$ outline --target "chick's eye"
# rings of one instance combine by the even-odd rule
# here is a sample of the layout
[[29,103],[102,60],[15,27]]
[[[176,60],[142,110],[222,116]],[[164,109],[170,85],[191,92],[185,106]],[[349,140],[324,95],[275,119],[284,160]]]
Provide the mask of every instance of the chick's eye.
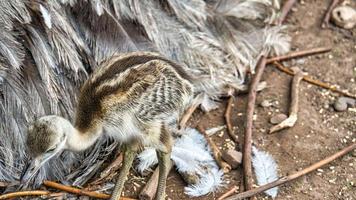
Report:
[[52,148],[46,151],[48,153],[55,152],[53,151],[57,148],[53,147],[55,148]]

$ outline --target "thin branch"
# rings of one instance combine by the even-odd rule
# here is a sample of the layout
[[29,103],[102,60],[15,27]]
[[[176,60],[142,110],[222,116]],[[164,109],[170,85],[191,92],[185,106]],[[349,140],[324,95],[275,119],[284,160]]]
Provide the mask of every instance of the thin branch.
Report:
[[316,54],[325,53],[331,51],[331,48],[327,47],[319,47],[321,48],[316,48],[312,49],[299,51],[293,52],[290,53],[286,55],[278,56],[270,58],[267,59],[267,64],[270,64],[275,62],[276,61],[283,61],[288,60],[299,57],[307,56]]
[[[338,89],[334,86],[328,84],[315,79],[307,75],[306,74],[303,78],[305,81],[312,84],[329,90],[340,94],[342,95],[356,99],[356,94],[352,94],[347,91],[343,91]],[[283,66],[283,65],[278,62],[273,62],[274,66],[278,68],[281,71],[286,73],[290,75],[294,75],[294,72],[288,68]]]
[[7,199],[23,197],[28,196],[38,196],[47,195],[51,193],[49,191],[39,190],[34,190],[32,191],[21,191],[9,193],[1,195],[0,196],[0,200]]
[[[87,196],[100,199],[109,199],[110,197],[110,195],[102,193],[95,192],[83,190],[69,186],[63,185],[55,182],[49,181],[44,181],[43,184],[44,185],[48,187],[54,188],[60,190],[70,193],[76,194],[79,195]],[[121,200],[132,200],[134,199],[124,197],[120,197]]]
[[295,74],[292,81],[291,90],[291,102],[289,112],[289,117],[278,124],[272,127],[269,132],[270,134],[276,132],[285,128],[293,127],[295,124],[298,118],[299,100],[299,87],[300,83],[303,78],[304,74],[299,68],[295,67],[296,68],[292,68],[292,69]]
[[180,122],[179,123],[179,127],[180,129],[184,129],[186,127],[186,123],[187,123],[194,112],[197,109],[201,102],[203,97],[203,94],[201,93],[197,95],[193,101],[193,103],[191,105],[185,112],[181,118]]
[[277,20],[276,23],[277,25],[281,25],[285,20],[289,12],[293,6],[296,2],[296,0],[287,0],[284,4],[282,8],[282,10],[280,16]]
[[222,200],[232,195],[237,192],[239,188],[237,186],[233,186],[233,187],[218,198],[217,200]]
[[62,192],[58,192],[54,193],[51,193],[45,196],[46,199],[65,199],[65,195],[68,193]]
[[228,132],[229,135],[233,141],[237,144],[238,142],[238,138],[236,134],[234,134],[234,132],[231,120],[231,113],[233,105],[236,99],[235,98],[233,95],[231,95],[228,100],[227,106],[226,109],[224,116]]
[[103,199],[107,199],[110,198],[110,195],[96,192],[94,192],[83,190],[69,186],[63,185],[55,182],[49,181],[44,181],[43,183],[45,186],[53,188],[75,194],[87,196],[97,198]]
[[324,28],[328,28],[330,26],[329,21],[330,23],[330,18],[332,11],[340,2],[340,0],[332,0],[326,12],[323,20],[322,23],[321,27]]
[[266,65],[266,60],[267,60],[265,56],[262,56],[257,67],[256,73],[252,80],[250,87],[250,91],[248,97],[248,101],[246,113],[245,131],[244,140],[243,163],[243,172],[245,177],[244,182],[246,191],[247,190],[251,190],[253,185],[253,181],[252,168],[251,159],[252,137],[253,117],[256,98],[256,90],[257,86],[261,79],[264,70]]
[[344,155],[350,152],[356,148],[356,143],[354,143],[347,147],[328,157],[322,160],[317,162],[306,168],[302,170],[292,174],[288,176],[283,177],[277,180],[259,187],[245,192],[234,195],[226,199],[227,200],[237,200],[247,198],[263,192],[267,190],[278,186],[294,180],[311,172],[327,164]]
[[215,159],[220,168],[222,169],[224,173],[231,171],[231,166],[222,159],[222,154],[220,150],[219,150],[217,146],[214,142],[207,134],[205,130],[199,125],[198,124],[197,128],[200,133],[202,133],[210,147],[213,153],[213,156]]

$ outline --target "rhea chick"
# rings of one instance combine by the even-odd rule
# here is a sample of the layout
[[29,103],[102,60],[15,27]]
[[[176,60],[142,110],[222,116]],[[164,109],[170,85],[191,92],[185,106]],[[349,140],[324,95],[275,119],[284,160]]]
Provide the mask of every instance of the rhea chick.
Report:
[[159,180],[156,199],[164,199],[165,193],[166,178],[168,173],[172,143],[170,128],[172,122],[177,120],[179,115],[186,107],[190,101],[193,94],[193,88],[189,77],[180,66],[171,61],[152,53],[138,52],[114,56],[99,67],[82,86],[77,108],[74,126],[67,120],[58,116],[45,116],[35,121],[28,129],[27,145],[33,160],[22,177],[22,181],[29,181],[44,163],[64,150],[81,151],[91,147],[100,136],[107,134],[119,141],[123,145],[124,161],[111,199],[119,199],[126,179],[135,156],[140,147],[149,146],[155,148],[159,159]]

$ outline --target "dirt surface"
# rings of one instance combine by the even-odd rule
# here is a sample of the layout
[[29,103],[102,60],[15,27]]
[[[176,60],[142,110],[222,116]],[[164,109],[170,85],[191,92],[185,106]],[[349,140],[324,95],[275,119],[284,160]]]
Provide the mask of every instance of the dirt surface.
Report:
[[[280,177],[301,169],[334,153],[356,140],[356,109],[350,109],[345,112],[336,112],[332,105],[339,95],[309,84],[305,82],[301,82],[299,119],[295,127],[270,135],[266,134],[272,125],[268,122],[273,115],[280,113],[288,114],[291,76],[284,74],[272,66],[268,66],[262,79],[268,83],[268,87],[258,94],[257,101],[258,106],[263,100],[271,101],[272,106],[266,108],[256,106],[256,113],[257,118],[254,122],[253,139],[254,144],[259,148],[270,153],[278,163]],[[284,63],[287,66],[297,66],[317,79],[334,84],[355,94],[356,90],[356,30],[346,32],[336,28],[328,29],[321,29],[320,25],[324,14],[330,1],[310,0],[303,3],[299,2],[293,9],[288,18],[289,32],[293,39],[292,50],[299,50],[327,46],[333,47],[330,53],[298,59]],[[356,199],[356,152],[351,153],[312,173],[280,187],[277,200],[290,199],[314,200],[319,199],[338,199],[347,200]],[[224,125],[223,117],[227,100],[222,100],[219,109],[209,113],[196,112],[189,124],[193,125],[199,123],[206,129],[218,126]],[[245,119],[245,107],[248,95],[238,95],[236,104],[233,109],[233,124],[240,140],[243,141],[243,126]],[[167,190],[168,199],[191,199],[183,193],[185,184],[178,174],[172,169],[168,179]],[[234,185],[240,185],[240,168],[225,175],[226,187],[217,193],[194,199],[215,199]],[[126,183],[124,195],[136,198],[147,178],[133,178]],[[225,129],[223,134],[219,133],[211,137],[222,149],[226,148],[229,138]],[[260,195],[257,199],[269,199],[264,195]],[[356,2],[352,1],[352,6],[356,8]]]

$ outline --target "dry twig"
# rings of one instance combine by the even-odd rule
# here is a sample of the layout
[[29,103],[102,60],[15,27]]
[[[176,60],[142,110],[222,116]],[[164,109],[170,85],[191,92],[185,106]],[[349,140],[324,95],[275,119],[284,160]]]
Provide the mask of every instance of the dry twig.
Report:
[[205,138],[213,153],[213,157],[214,157],[216,161],[219,166],[223,171],[225,173],[229,172],[231,170],[231,166],[222,159],[222,154],[215,143],[213,141],[207,134],[203,128],[199,125],[198,124],[197,130],[202,133]]
[[69,186],[63,185],[55,182],[49,181],[44,181],[43,183],[45,186],[53,188],[75,194],[87,196],[97,198],[103,199],[107,199],[110,198],[110,195],[96,192],[94,192],[83,190]]
[[[100,199],[109,199],[110,197],[110,195],[102,193],[95,192],[83,190],[69,186],[63,185],[55,182],[49,181],[44,181],[43,184],[48,187],[54,188],[60,190],[70,193],[87,196]],[[120,197],[121,200],[132,200],[134,199],[124,197]]]
[[1,195],[0,196],[0,200],[5,199],[17,198],[21,197],[30,196],[38,196],[47,195],[51,193],[49,191],[41,190],[34,190],[32,191],[21,191],[9,193]]
[[179,127],[180,129],[184,129],[186,126],[186,124],[194,112],[198,107],[199,106],[201,101],[203,97],[203,94],[201,93],[197,95],[193,101],[193,102],[190,107],[186,110],[181,119],[180,118]]
[[186,111],[182,117],[179,124],[179,128],[182,129],[186,127],[186,124],[192,115],[199,105],[200,104],[192,104]]
[[282,10],[280,16],[276,21],[277,26],[278,25],[281,25],[285,20],[289,12],[294,4],[295,2],[296,4],[296,0],[287,0],[284,4],[282,8]]
[[228,100],[227,106],[226,109],[224,116],[228,132],[229,135],[233,141],[237,144],[238,142],[238,138],[236,134],[234,134],[234,132],[231,120],[231,113],[233,106],[233,105],[235,101],[235,97],[232,95],[231,95]]
[[237,186],[233,186],[233,187],[218,198],[217,200],[222,200],[232,195],[237,192],[239,188]]
[[267,64],[269,64],[273,63],[277,61],[283,61],[299,57],[307,56],[315,54],[325,53],[331,51],[331,48],[327,47],[319,47],[321,48],[316,48],[308,50],[304,50],[300,51],[292,52],[286,55],[278,56],[270,58],[267,59]]
[[350,152],[356,148],[356,143],[354,143],[349,146],[330,156],[322,160],[317,162],[306,168],[302,170],[292,174],[288,176],[283,177],[277,180],[259,187],[251,190],[234,195],[226,199],[227,200],[237,200],[247,198],[263,192],[267,190],[278,186],[294,180],[315,170],[327,164],[344,155]]
[[252,80],[252,81],[250,85],[250,91],[248,97],[248,101],[246,113],[246,120],[244,140],[243,163],[243,172],[245,177],[244,182],[246,191],[247,190],[251,190],[252,188],[253,183],[252,168],[251,159],[252,137],[253,117],[256,98],[256,90],[258,83],[259,83],[266,65],[266,57],[262,56],[257,67],[256,73]]
[[270,134],[276,132],[285,128],[292,127],[294,126],[298,118],[299,98],[299,87],[300,83],[303,78],[304,74],[299,68],[296,67],[292,68],[292,69],[295,75],[294,75],[291,86],[291,102],[289,112],[289,117],[278,124],[272,127],[269,132]]
[[332,1],[329,6],[325,14],[321,27],[324,28],[328,28],[330,26],[329,21],[330,23],[330,18],[332,11],[340,2],[340,0],[332,0]]
[[[328,84],[315,79],[307,75],[306,74],[303,78],[303,80],[305,80],[307,82],[315,85],[329,90],[340,94],[342,95],[356,99],[356,94],[352,94],[346,91],[343,91],[338,89],[334,86]],[[278,62],[273,62],[274,66],[276,67],[281,71],[286,73],[290,75],[294,75],[294,72],[288,68],[283,66],[283,65]]]
[[[139,195],[139,199],[142,200],[150,200],[154,199],[155,195],[156,195],[159,178],[159,167],[156,167],[156,168],[152,174],[150,178],[142,190]],[[168,172],[169,171],[172,169],[173,165],[172,161],[170,165]]]

